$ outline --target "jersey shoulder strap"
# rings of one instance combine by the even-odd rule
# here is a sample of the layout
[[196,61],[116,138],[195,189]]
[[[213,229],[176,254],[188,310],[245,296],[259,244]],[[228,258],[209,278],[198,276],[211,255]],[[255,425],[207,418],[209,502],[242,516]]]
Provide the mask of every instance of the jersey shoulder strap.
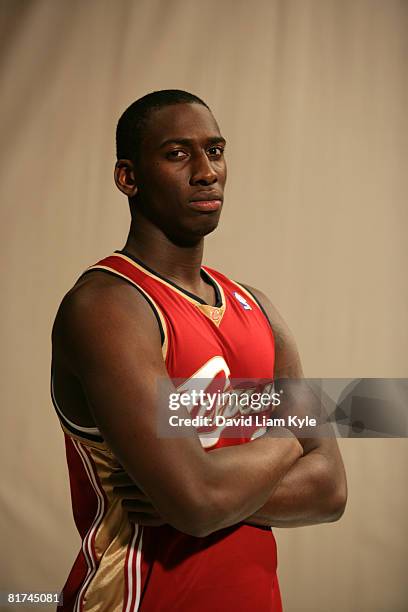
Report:
[[87,268],[81,276],[81,278],[87,274],[94,271],[100,271],[123,279],[135,288],[143,297],[147,302],[152,310],[158,323],[161,338],[163,358],[166,358],[168,346],[168,333],[166,319],[161,309],[150,293],[144,285],[144,274],[143,270],[136,267],[127,261],[128,258],[119,253],[115,253],[104,258]]

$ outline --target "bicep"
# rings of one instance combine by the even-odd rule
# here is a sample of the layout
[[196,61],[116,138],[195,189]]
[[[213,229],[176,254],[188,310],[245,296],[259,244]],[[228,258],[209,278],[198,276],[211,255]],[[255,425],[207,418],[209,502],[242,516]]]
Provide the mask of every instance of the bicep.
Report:
[[[301,360],[294,336],[284,319],[269,299],[260,291],[251,287],[247,287],[262,306],[272,328],[275,341],[275,360],[274,377],[276,390],[281,392],[281,404],[278,415],[285,420],[288,427],[298,438],[306,453],[313,450],[327,456],[332,456],[336,461],[341,457],[331,424],[326,423],[327,412],[321,397],[312,387],[304,376]],[[317,426],[305,426],[306,418],[316,419]]]
[[274,379],[287,378],[303,378],[303,371],[299,353],[294,336],[285,321],[271,301],[259,290],[247,285],[242,285],[248,289],[262,307],[263,310],[267,317],[273,332],[275,343],[275,358]]
[[[95,422],[112,451],[131,477],[153,501],[157,508],[178,512],[178,505],[187,505],[194,495],[202,468],[204,453],[195,430],[191,430],[190,435],[182,438],[160,438],[157,434],[158,417],[167,419],[169,408],[163,399],[175,390],[167,373],[161,351],[161,341],[157,322],[148,304],[130,288],[125,287],[115,293],[116,299],[112,300],[108,292],[106,299],[68,305],[60,323],[65,356],[75,376],[79,379]],[[188,416],[185,408],[179,408],[179,416]]]

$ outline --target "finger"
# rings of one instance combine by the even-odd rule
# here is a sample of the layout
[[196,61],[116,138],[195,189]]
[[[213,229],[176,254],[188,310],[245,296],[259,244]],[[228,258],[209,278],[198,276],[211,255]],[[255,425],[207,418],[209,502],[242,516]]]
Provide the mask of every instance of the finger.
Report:
[[137,500],[123,500],[122,505],[123,509],[129,512],[140,512],[154,516],[160,516],[157,510],[154,506],[149,503],[141,502]]
[[128,514],[129,521],[144,526],[161,526],[165,524],[162,518],[158,517],[152,517],[149,515],[142,513],[133,512]]
[[139,489],[135,486],[120,486],[122,487],[114,486],[113,489],[114,494],[120,497],[130,499],[134,499],[145,500],[146,502],[150,502],[150,499]]
[[126,472],[122,471],[118,472],[113,472],[109,477],[109,482],[114,486],[137,486],[132,480]]

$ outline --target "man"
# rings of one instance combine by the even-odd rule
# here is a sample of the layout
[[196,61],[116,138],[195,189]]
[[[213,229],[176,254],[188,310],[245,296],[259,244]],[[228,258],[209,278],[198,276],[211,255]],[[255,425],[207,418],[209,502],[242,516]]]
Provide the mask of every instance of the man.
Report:
[[[115,184],[130,199],[131,225],[125,248],[91,266],[64,298],[53,328],[52,394],[65,434],[74,516],[83,544],[64,589],[64,609],[101,611],[218,610],[282,610],[276,571],[276,547],[270,526],[297,526],[336,520],[344,510],[346,495],[345,473],[334,437],[298,438],[286,428],[255,428],[247,436],[225,437],[222,427],[198,430],[187,424],[182,437],[157,435],[158,420],[175,415],[162,398],[203,383],[206,389],[226,390],[233,379],[264,380],[303,377],[294,339],[270,302],[261,292],[231,281],[217,271],[201,267],[204,237],[218,226],[226,178],[225,141],[208,106],[197,97],[175,89],[149,94],[132,104],[118,121]],[[189,411],[181,404],[177,417],[188,419]]]

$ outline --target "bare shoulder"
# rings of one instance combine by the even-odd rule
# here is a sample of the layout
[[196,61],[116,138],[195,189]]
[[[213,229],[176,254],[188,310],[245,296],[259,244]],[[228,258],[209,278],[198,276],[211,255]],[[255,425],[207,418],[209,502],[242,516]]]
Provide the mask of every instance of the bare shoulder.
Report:
[[81,277],[70,291],[64,297],[58,310],[52,331],[53,353],[74,357],[76,352],[80,352],[82,347],[90,342],[96,343],[100,350],[104,348],[103,344],[110,341],[114,337],[138,336],[142,339],[148,336],[153,342],[157,339],[158,349],[161,344],[160,331],[153,310],[142,293],[124,279],[98,271],[92,271]]
[[303,371],[299,354],[295,338],[289,327],[283,317],[268,297],[260,290],[245,283],[239,283],[244,287],[254,296],[264,311],[271,325],[274,334],[276,355],[275,372],[275,377],[282,377],[299,378],[303,377]]

